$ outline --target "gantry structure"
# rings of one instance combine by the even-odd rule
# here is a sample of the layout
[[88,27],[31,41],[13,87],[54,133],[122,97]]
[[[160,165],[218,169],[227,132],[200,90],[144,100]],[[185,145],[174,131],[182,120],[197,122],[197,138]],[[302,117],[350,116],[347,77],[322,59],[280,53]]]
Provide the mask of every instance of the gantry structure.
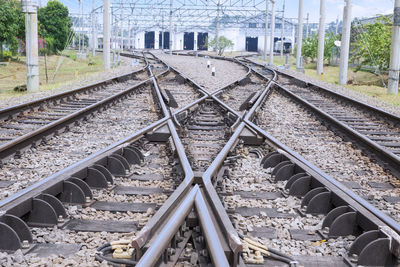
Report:
[[[265,12],[265,0],[111,0],[112,26],[127,29],[131,29],[137,31],[144,31],[156,28],[169,30],[171,18],[174,26],[174,31],[182,31],[189,30],[194,28],[208,30],[214,30],[216,27],[218,17],[221,27],[229,27],[249,18],[255,17],[261,13]],[[90,20],[94,20],[98,27],[102,25],[101,15],[103,12],[103,5],[94,8],[90,14],[83,14],[84,24],[89,25]]]

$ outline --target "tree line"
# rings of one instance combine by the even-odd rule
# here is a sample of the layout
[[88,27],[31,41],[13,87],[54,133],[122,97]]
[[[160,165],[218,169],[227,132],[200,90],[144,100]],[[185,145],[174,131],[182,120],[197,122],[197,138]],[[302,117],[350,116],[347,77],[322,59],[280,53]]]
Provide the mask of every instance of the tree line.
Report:
[[[38,33],[40,38],[44,40],[46,53],[56,53],[63,50],[67,44],[69,35],[72,33],[72,23],[69,17],[69,9],[57,0],[50,0],[45,7],[38,9]],[[17,53],[19,43],[25,44],[25,17],[21,10],[21,4],[19,0],[0,0],[0,57],[3,57],[3,47],[7,48],[8,52],[14,55]]]
[[[392,31],[393,22],[391,17],[385,16],[381,16],[371,23],[362,24],[358,20],[352,21],[351,35],[350,60],[358,65],[357,70],[359,70],[363,67],[367,67],[383,71],[387,71],[389,67]],[[302,54],[305,59],[313,62],[317,59],[318,43],[318,35],[314,34],[303,41]],[[341,40],[341,35],[328,32],[325,38],[324,60],[331,60],[334,55],[339,53],[339,47],[336,47],[335,42]]]

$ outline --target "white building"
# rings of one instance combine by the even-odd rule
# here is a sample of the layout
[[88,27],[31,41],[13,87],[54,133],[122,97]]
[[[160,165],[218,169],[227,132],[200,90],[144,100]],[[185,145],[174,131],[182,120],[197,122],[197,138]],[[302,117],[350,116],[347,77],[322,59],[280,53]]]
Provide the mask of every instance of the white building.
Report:
[[[220,25],[219,36],[224,36],[233,42],[234,46],[225,51],[249,51],[262,52],[264,49],[265,27],[265,13],[252,18],[234,17],[223,16],[220,20]],[[167,24],[164,30],[160,28],[150,28],[146,30],[135,30],[133,24],[129,32],[126,28],[122,31],[116,26],[112,28],[111,47],[119,49],[122,43],[125,50],[134,49],[161,49],[164,42],[164,49],[169,49],[169,40],[170,36]],[[208,28],[182,28],[175,24],[172,39],[173,50],[207,50],[206,42],[207,38],[215,38],[215,20]],[[289,20],[285,19],[283,37],[286,51],[294,47],[295,37],[295,29],[296,25]],[[274,38],[276,44],[280,42],[282,31],[282,18],[276,16]],[[91,35],[90,25],[84,25],[84,27],[74,27],[75,32],[79,32],[83,28],[84,34]],[[102,48],[102,31],[98,28],[97,35],[97,48]],[[270,28],[271,22],[268,23],[267,44],[267,51],[269,51],[270,40]],[[280,50],[280,45],[275,45],[275,50]],[[164,32],[164,38],[162,38],[162,32]],[[89,39],[91,44],[91,37]]]

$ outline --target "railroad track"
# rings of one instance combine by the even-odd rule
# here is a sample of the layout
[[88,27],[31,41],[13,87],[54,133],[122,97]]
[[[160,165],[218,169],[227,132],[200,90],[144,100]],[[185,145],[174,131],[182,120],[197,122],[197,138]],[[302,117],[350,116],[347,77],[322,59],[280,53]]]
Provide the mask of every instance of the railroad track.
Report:
[[[34,218],[47,218],[56,221],[90,220],[103,216],[114,220],[101,225],[107,227],[135,219],[135,223],[129,222],[127,227],[136,227],[133,234],[109,234],[124,227],[120,226],[89,237],[86,229],[78,233],[88,245],[78,253],[86,258],[99,241],[109,241],[98,247],[95,257],[99,261],[105,260],[113,265],[146,266],[180,266],[184,265],[215,266],[291,266],[316,264],[325,266],[362,265],[392,265],[397,263],[400,226],[395,221],[350,190],[326,174],[257,125],[262,111],[267,112],[266,108],[274,95],[276,74],[272,69],[263,74],[252,65],[246,75],[214,92],[210,92],[173,68],[164,66],[158,77],[153,75],[154,68],[149,68],[156,103],[164,117],[155,123],[50,177],[0,202],[0,228],[10,241],[0,243],[2,250],[14,250],[28,245],[33,250],[42,243],[61,240],[45,238],[49,228],[35,228],[32,234],[41,233],[35,240],[29,239],[30,225],[35,226]],[[60,215],[64,203],[70,201],[81,192],[78,204],[93,206],[77,211],[75,202]],[[100,212],[95,207],[111,201],[118,202],[107,205],[114,214]],[[37,216],[36,212],[46,212],[50,205],[56,213],[51,216]],[[124,192],[135,191],[134,198],[119,195],[118,190]],[[247,91],[245,84],[250,81],[255,90]],[[67,240],[74,244],[75,236],[69,232]],[[162,61],[155,58],[149,64],[163,65]],[[182,86],[183,93],[167,89]],[[132,209],[145,205],[138,211],[126,211],[121,208]],[[77,251],[77,247],[71,247],[72,253]],[[56,227],[52,231],[65,231]],[[149,196],[142,196],[149,192],[154,192]],[[67,249],[57,248],[59,253]],[[98,176],[92,176],[95,169]]]
[[398,177],[400,177],[400,117],[371,106],[349,97],[344,96],[326,88],[309,83],[306,83],[286,74],[279,73],[279,77],[277,89],[311,109],[332,126],[345,133],[367,153],[372,158],[379,161],[382,166],[389,169]]
[[[13,142],[6,148],[5,152],[20,151],[21,145],[28,150],[12,160],[5,163],[0,170],[0,200],[15,193],[44,178],[68,166],[72,163],[78,161],[124,137],[157,120],[161,114],[159,108],[153,104],[152,86],[151,80],[145,80],[127,88],[125,83],[118,85],[122,94],[118,93],[107,100],[77,111],[66,118],[62,118],[60,122],[56,121],[54,125],[44,126],[45,132],[42,127],[26,134],[27,138]],[[142,114],[141,118],[136,114]]]
[[22,104],[0,110],[0,160],[3,164],[9,158],[15,156],[19,156],[28,148],[39,144],[43,141],[68,129],[77,121],[85,118],[89,115],[95,112],[103,109],[116,103],[121,99],[132,94],[136,88],[139,88],[147,78],[145,73],[146,67],[134,72],[122,75],[73,90],[37,100]]

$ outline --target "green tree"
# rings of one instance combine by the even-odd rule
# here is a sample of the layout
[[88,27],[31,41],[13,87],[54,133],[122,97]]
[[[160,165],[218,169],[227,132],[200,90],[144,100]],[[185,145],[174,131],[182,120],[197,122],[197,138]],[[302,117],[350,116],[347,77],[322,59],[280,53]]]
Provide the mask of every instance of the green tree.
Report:
[[52,46],[53,52],[61,51],[65,48],[71,28],[72,24],[69,17],[68,18],[69,13],[68,8],[61,3],[56,0],[52,0],[47,3],[46,7],[40,8],[38,11],[39,28],[39,32],[40,36],[46,40],[53,40]]
[[[220,36],[218,39],[218,49],[217,54],[220,56],[222,56],[225,50],[226,49],[232,47],[233,47],[234,43],[230,40],[223,36]],[[210,40],[209,41],[208,37],[205,43],[207,44],[207,47],[211,47],[215,52],[217,49],[217,44],[215,36],[214,38]]]
[[352,44],[352,60],[356,60],[360,63],[358,69],[358,70],[364,65],[377,67],[380,70],[385,70],[389,68],[391,46],[392,28],[392,20],[388,17],[379,17],[374,23],[370,23],[363,25],[355,26],[355,34],[354,41]]
[[302,46],[302,54],[305,59],[310,59],[312,63],[313,62],[314,62],[317,57],[318,45],[318,36],[314,34],[314,35],[311,36],[305,39]]
[[337,52],[337,48],[335,44],[335,41],[340,40],[340,35],[336,34],[332,32],[328,32],[325,36],[324,51],[324,59],[327,60],[331,60],[334,55],[335,51]]
[[[302,47],[302,53],[303,57],[307,58],[314,62],[318,55],[318,35],[312,35],[305,40]],[[326,60],[330,60],[333,56],[333,54],[335,47],[334,41],[339,40],[339,35],[337,35],[331,32],[330,32],[325,35],[324,46],[324,59]]]
[[13,52],[15,52],[18,44],[17,37],[24,36],[24,18],[21,12],[19,3],[13,0],[0,0],[0,59],[3,55],[3,44],[7,47]]

